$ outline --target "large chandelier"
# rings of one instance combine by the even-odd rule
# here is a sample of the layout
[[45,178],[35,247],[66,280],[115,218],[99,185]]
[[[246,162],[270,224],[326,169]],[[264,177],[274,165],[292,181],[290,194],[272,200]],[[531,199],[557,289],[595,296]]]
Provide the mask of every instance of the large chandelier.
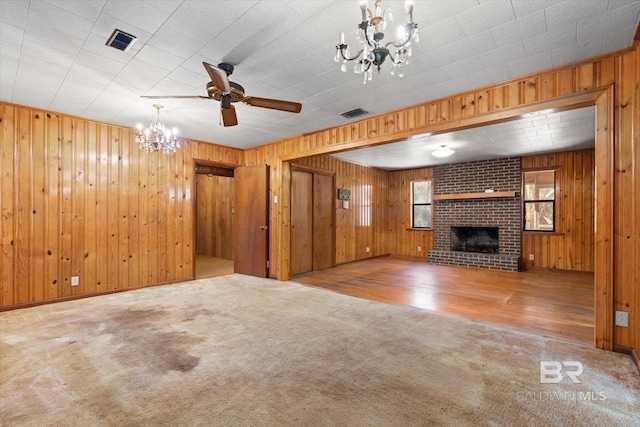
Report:
[[352,57],[348,47],[345,43],[345,32],[340,32],[340,44],[336,46],[335,62],[342,61],[341,68],[343,72],[347,71],[346,61],[356,61],[354,68],[355,73],[364,75],[363,83],[366,84],[367,80],[371,80],[374,67],[380,72],[380,68],[388,56],[392,64],[391,75],[397,72],[400,77],[404,75],[402,64],[408,64],[408,58],[411,54],[411,41],[419,42],[417,24],[413,22],[413,0],[405,0],[405,9],[408,22],[398,28],[398,40],[388,42],[383,44],[384,34],[388,21],[392,21],[391,9],[387,8],[382,13],[381,0],[375,0],[375,15],[367,6],[367,0],[361,0],[360,5],[362,16],[362,20],[356,32],[357,40],[363,47]]
[[160,114],[160,110],[164,106],[154,103],[153,107],[157,109],[157,117],[156,122],[152,122],[145,130],[140,122],[138,125],[135,140],[139,144],[140,148],[144,149],[149,152],[158,151],[162,151],[167,154],[171,153],[175,153],[177,148],[180,148],[180,140],[177,135],[178,131],[173,127],[173,131],[166,128],[164,123],[163,118]]

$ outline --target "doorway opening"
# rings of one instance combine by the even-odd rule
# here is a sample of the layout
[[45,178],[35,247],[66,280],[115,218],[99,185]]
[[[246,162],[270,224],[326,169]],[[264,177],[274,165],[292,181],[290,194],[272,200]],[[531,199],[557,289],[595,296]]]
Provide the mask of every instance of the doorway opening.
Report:
[[235,198],[234,169],[232,168],[197,162],[195,166],[196,175],[195,186],[195,209],[196,213],[195,230],[195,279],[219,276],[234,273],[233,219]]

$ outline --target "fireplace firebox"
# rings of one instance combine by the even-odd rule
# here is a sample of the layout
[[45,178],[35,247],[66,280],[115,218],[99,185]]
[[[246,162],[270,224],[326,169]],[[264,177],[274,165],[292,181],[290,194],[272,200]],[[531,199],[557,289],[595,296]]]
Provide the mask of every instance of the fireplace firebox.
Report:
[[467,227],[451,226],[451,250],[455,251],[483,253],[499,254],[499,231],[498,227]]

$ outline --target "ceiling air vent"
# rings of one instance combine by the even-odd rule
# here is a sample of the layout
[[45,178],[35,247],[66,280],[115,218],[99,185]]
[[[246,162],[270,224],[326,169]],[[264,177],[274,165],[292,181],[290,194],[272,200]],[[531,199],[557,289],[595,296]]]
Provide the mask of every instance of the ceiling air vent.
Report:
[[361,108],[358,108],[342,113],[340,115],[346,118],[352,118],[367,114],[369,113],[368,111],[364,110]]
[[136,39],[136,36],[130,34],[125,32],[118,29],[115,29],[111,36],[109,38],[106,44],[107,45],[126,52],[130,47]]

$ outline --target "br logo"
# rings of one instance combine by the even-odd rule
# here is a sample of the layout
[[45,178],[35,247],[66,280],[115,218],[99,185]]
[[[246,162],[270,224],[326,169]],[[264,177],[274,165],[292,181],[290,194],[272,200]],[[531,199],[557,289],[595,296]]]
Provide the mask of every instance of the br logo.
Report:
[[556,384],[561,382],[566,375],[573,383],[580,383],[579,377],[583,372],[584,368],[582,363],[578,361],[540,361],[540,383],[552,383]]

